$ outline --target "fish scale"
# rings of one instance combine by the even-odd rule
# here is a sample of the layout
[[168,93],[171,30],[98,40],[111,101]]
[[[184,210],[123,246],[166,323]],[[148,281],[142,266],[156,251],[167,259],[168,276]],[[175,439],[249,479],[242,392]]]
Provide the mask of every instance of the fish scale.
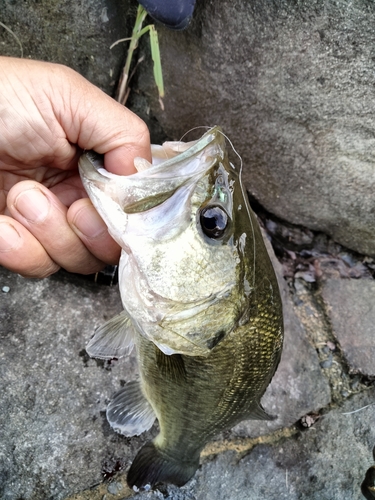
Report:
[[[259,358],[259,352],[265,349],[263,344],[268,342],[260,343],[253,329],[243,327],[219,343],[211,352],[207,359],[203,358],[198,359],[183,357],[186,373],[186,379],[181,379],[174,384],[165,385],[165,377],[161,377],[152,354],[156,347],[143,340],[139,350],[139,358],[142,362],[143,383],[150,402],[162,416],[158,421],[164,423],[161,427],[162,438],[169,455],[174,456],[183,461],[185,457],[181,450],[185,450],[185,455],[191,454],[191,447],[196,455],[207,442],[219,431],[230,428],[243,419],[245,415],[251,416],[252,409],[256,413],[258,406],[259,395],[263,394],[265,382],[258,374],[268,370],[270,365],[275,365],[269,349],[265,352],[269,355]],[[183,392],[184,398],[177,407],[170,403],[180,399]],[[197,396],[198,389],[202,396]],[[174,441],[179,445],[174,447]],[[257,360],[256,365],[251,361]]]
[[86,348],[90,356],[107,359],[124,356],[136,345],[140,381],[131,381],[115,395],[107,409],[107,418],[113,429],[128,436],[138,435],[150,428],[157,418],[160,431],[154,440],[146,443],[139,451],[128,472],[128,485],[139,488],[163,482],[183,485],[193,476],[198,466],[201,449],[216,435],[245,419],[272,419],[262,407],[260,401],[277,367],[281,353],[283,338],[282,306],[276,278],[255,216],[251,210],[241,180],[241,169],[229,163],[224,135],[217,126],[206,132],[201,139],[187,145],[170,143],[152,150],[156,157],[154,166],[142,159],[142,172],[126,177],[103,174],[102,160],[93,153],[85,154],[80,161],[80,170],[83,183],[93,203],[122,249],[119,271],[119,285],[124,311],[98,329]]

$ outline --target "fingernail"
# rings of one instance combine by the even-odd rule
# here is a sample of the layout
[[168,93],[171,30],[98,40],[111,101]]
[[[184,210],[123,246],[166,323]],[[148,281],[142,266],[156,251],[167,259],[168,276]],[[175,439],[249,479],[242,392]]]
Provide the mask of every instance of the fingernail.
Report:
[[107,231],[107,227],[95,209],[92,205],[87,205],[79,210],[76,215],[72,222],[79,232],[83,234],[86,238],[94,239],[99,237]]
[[46,197],[42,191],[36,188],[34,188],[22,192],[17,196],[14,202],[14,205],[16,209],[24,218],[30,222],[35,223],[39,223],[43,222],[46,218],[49,212],[50,206],[50,200]]
[[22,238],[18,232],[11,224],[3,222],[4,223],[0,223],[0,252],[8,252],[16,249],[21,246],[22,242]]

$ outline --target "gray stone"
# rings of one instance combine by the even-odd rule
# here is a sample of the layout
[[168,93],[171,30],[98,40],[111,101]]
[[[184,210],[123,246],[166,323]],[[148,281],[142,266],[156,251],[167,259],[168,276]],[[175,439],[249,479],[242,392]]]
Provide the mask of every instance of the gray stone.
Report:
[[126,364],[100,362],[89,358],[83,349],[95,327],[122,309],[117,288],[102,287],[75,277],[68,277],[61,273],[45,280],[27,280],[0,267],[0,286],[10,286],[11,292],[0,295],[0,499],[11,500],[21,497],[26,500],[63,499],[70,493],[88,488],[102,480],[101,470],[106,459],[119,458],[126,465],[142,441],[137,438],[130,443],[110,430],[105,418],[105,409],[109,398],[119,389],[121,381],[134,377],[136,366],[134,358],[127,359]]
[[[294,438],[277,442],[271,445],[258,445],[245,457],[232,451],[228,451],[204,463],[195,476],[187,485],[180,489],[172,487],[168,489],[170,499],[178,498],[182,500],[204,500],[212,498],[218,500],[363,500],[361,485],[367,469],[374,464],[372,454],[375,438],[375,419],[374,406],[375,392],[372,388],[369,392],[353,397],[342,406],[318,420],[314,426],[303,432],[296,432]],[[140,493],[136,498],[140,500],[153,500],[159,498],[156,493]],[[357,410],[369,404],[372,406],[350,414],[345,413]],[[179,496],[174,497],[174,492],[179,492]]]
[[147,63],[139,67],[138,87],[152,107],[150,125],[157,121],[171,138],[178,139],[193,127],[221,125],[243,158],[246,185],[252,194],[267,210],[288,221],[325,232],[344,245],[367,255],[375,255],[374,174],[375,118],[370,111],[375,105],[373,86],[373,49],[375,41],[375,3],[364,0],[353,2],[343,0],[316,0],[234,1],[198,3],[193,23],[186,32],[174,32],[158,27],[166,92],[164,101],[165,111],[161,110]]
[[352,373],[359,373],[369,376],[375,376],[375,282],[371,280],[337,280],[331,279],[324,282],[322,288],[322,295],[327,307],[328,314],[332,324],[333,332],[338,341]]
[[114,481],[109,484],[107,488],[108,492],[112,494],[113,495],[115,495],[120,492],[123,488],[122,484],[120,482]]
[[[14,32],[23,46],[23,57],[43,60],[68,65],[79,72],[93,83],[109,93],[113,93],[115,84],[119,76],[121,67],[124,63],[127,45],[122,43],[110,50],[110,46],[117,40],[129,36],[135,13],[134,3],[129,0],[92,0],[85,2],[78,2],[74,0],[45,0],[41,2],[18,2],[14,0],[1,0],[1,22]],[[21,53],[19,45],[14,37],[4,28],[0,25],[0,55],[20,57]]]

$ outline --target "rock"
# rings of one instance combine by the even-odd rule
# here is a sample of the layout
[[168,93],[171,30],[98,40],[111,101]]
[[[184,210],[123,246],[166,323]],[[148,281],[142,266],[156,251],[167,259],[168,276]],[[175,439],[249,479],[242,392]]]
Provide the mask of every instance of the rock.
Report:
[[360,373],[367,376],[375,376],[375,345],[374,341],[375,309],[375,282],[371,280],[357,280],[353,279],[341,280],[330,279],[322,283],[322,295],[325,302],[330,320],[332,324],[333,332],[338,341],[352,373]]
[[88,488],[102,480],[102,464],[114,457],[120,457],[126,465],[142,441],[136,438],[132,443],[111,431],[105,417],[105,409],[109,399],[119,389],[121,382],[135,376],[136,365],[133,357],[124,364],[98,361],[89,358],[83,349],[95,328],[122,309],[117,288],[102,287],[79,278],[61,273],[44,280],[24,279],[0,267],[0,288],[7,285],[11,291],[0,296],[0,396],[1,404],[0,425],[0,498],[8,500],[19,498],[27,500],[63,499],[70,493]]
[[[129,36],[134,20],[135,9],[133,3],[128,0],[92,0],[85,2],[77,2],[73,0],[49,0],[41,2],[15,2],[11,0],[4,0],[1,5],[1,22],[9,28],[18,38],[22,46],[23,57],[42,60],[64,64],[73,68],[103,90],[111,94],[118,79],[121,67],[124,63],[127,48],[127,44],[119,44],[111,50],[110,46],[117,40]],[[21,51],[17,40],[4,27],[0,26],[0,55],[20,57]]]
[[[216,498],[214,500],[303,500],[363,500],[361,493],[361,486],[368,468],[373,465],[372,449],[375,441],[375,420],[374,407],[370,406],[356,413],[344,414],[373,403],[375,396],[373,389],[367,393],[355,396],[342,407],[321,418],[313,427],[303,432],[296,432],[293,439],[279,441],[269,445],[260,444],[244,457],[232,451],[228,451],[204,463],[191,481],[181,489],[171,486],[163,490],[164,498],[184,500]],[[161,498],[159,491],[137,494],[137,500],[155,500]]]
[[115,495],[118,493],[120,493],[123,488],[122,484],[119,482],[118,482],[114,481],[116,482],[112,482],[108,485],[107,489],[110,494]]
[[[375,141],[373,134],[375,117],[366,111],[374,107],[372,48],[375,42],[375,4],[367,2],[344,3],[333,0],[291,2],[286,0],[239,2],[205,2],[197,6],[193,24],[184,32],[174,32],[158,27],[166,93],[163,111],[160,107],[148,63],[139,67],[138,87],[151,107],[150,127],[155,125],[155,118],[170,138],[179,139],[193,127],[221,125],[243,158],[246,186],[254,197],[269,211],[287,221],[325,232],[344,245],[366,255],[375,255],[375,223],[373,197],[375,182],[373,172]],[[145,51],[149,50],[144,40]]]

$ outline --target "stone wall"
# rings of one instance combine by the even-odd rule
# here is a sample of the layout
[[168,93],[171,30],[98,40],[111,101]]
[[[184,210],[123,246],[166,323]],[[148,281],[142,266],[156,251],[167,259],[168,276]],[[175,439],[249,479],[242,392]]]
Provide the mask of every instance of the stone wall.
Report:
[[164,112],[160,108],[147,65],[140,66],[139,87],[151,104],[151,112],[169,136],[178,139],[191,127],[220,124],[243,158],[246,185],[252,195],[270,212],[287,221],[325,232],[342,244],[364,254],[375,255],[375,219],[373,194],[375,190],[374,147],[374,110],[375,3],[365,0],[299,0],[275,0],[271,2],[263,0],[213,0],[200,3],[191,27],[186,32],[173,32],[160,28],[159,32],[166,91]]
[[[124,0],[94,0],[79,2],[72,0],[33,0],[22,2],[15,0],[1,0],[0,21],[18,37],[23,49],[23,57],[65,64],[71,67],[108,93],[112,94],[124,61],[127,48],[126,44],[119,44],[110,51],[110,46],[117,40],[129,36],[137,6],[136,1]],[[0,25],[0,55],[21,57],[21,50],[17,41],[4,27]]]

